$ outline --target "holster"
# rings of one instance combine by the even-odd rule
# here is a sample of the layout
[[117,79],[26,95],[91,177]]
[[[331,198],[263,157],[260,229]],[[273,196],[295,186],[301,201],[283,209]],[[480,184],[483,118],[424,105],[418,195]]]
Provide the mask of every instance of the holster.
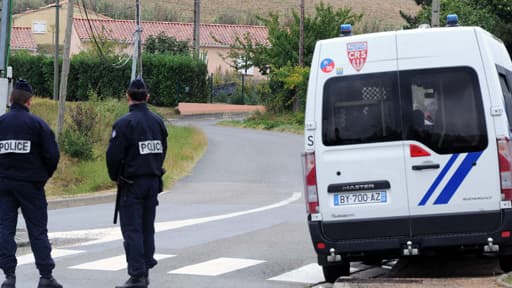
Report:
[[119,211],[120,201],[122,193],[126,193],[123,191],[125,190],[127,185],[130,185],[134,183],[134,181],[125,178],[121,176],[120,176],[117,182],[117,190],[115,206],[114,213],[113,224],[117,224],[117,220]]
[[164,188],[163,177],[166,172],[166,169],[164,168],[162,168],[162,173],[159,179],[159,183],[158,192],[159,193],[163,192]]
[[163,191],[163,177],[161,177],[159,178],[159,182],[158,193],[164,192]]

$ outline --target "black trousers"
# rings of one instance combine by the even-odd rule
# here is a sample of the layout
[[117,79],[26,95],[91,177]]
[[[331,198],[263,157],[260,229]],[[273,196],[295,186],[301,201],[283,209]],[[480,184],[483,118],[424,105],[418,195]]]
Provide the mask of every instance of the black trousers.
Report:
[[156,266],[157,262],[154,258],[155,248],[154,233],[155,235],[154,224],[158,202],[157,198],[160,191],[160,177],[139,177],[131,180],[134,180],[134,184],[123,184],[118,191],[121,193],[119,210],[120,216],[120,225],[124,240],[124,245],[128,267],[128,274],[134,277],[138,277],[146,275],[150,269]]
[[55,266],[55,264],[51,256],[51,246],[47,234],[47,224],[48,220],[47,203],[43,183],[26,182],[0,178],[0,267],[7,274],[14,273],[17,265],[16,253],[17,247],[15,240],[16,229],[18,216],[18,210],[20,207],[26,223],[30,242],[35,259],[36,266],[42,276],[50,277]]

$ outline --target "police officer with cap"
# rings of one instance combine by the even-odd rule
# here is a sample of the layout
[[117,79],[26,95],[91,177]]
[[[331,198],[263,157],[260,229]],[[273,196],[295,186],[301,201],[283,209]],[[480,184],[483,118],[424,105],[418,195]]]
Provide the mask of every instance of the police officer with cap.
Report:
[[14,288],[16,281],[15,270],[17,265],[15,236],[18,216],[18,209],[20,208],[26,223],[30,242],[36,265],[41,277],[37,288],[58,288],[63,287],[51,276],[55,265],[51,255],[51,246],[47,234],[47,202],[44,189],[46,183],[56,170],[59,159],[59,151],[54,134],[49,127],[43,120],[29,112],[32,102],[33,90],[29,83],[23,80],[18,80],[15,84],[10,96],[11,107],[10,111],[0,117],[0,266],[7,277],[0,288]]
[[162,191],[162,182],[161,178],[164,173],[162,166],[166,155],[168,134],[164,123],[160,117],[148,110],[146,103],[149,98],[148,88],[141,78],[137,78],[130,82],[127,92],[127,96],[130,112],[119,119],[113,124],[112,135],[106,155],[107,166],[110,178],[118,183],[120,225],[124,241],[124,245],[130,278],[117,288],[136,287],[149,287],[148,271],[158,263],[154,258],[155,247],[154,240],[154,223],[155,219],[158,193]]

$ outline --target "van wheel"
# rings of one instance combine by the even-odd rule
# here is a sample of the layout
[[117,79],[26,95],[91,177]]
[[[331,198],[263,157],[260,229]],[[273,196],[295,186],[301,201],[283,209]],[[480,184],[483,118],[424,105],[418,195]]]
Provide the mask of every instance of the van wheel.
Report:
[[349,276],[350,274],[350,262],[346,261],[342,261],[341,263],[333,265],[325,266],[321,267],[323,268],[324,279],[325,277],[326,282],[332,283],[336,282],[337,279],[342,276]]
[[506,273],[512,271],[512,255],[500,255],[499,258],[500,268]]

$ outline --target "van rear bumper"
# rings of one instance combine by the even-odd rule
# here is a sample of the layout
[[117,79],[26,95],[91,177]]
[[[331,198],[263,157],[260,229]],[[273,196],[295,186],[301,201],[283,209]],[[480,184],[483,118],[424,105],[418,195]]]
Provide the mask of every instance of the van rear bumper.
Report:
[[[494,244],[500,245],[500,254],[512,254],[512,238],[502,238],[501,231],[512,231],[512,208],[489,213],[476,213],[472,214],[433,216],[417,218],[405,218],[403,224],[409,226],[411,233],[398,233],[392,236],[389,232],[384,235],[375,235],[375,231],[404,231],[396,228],[397,223],[401,223],[401,219],[388,220],[371,220],[371,226],[380,227],[376,229],[369,229],[370,226],[367,221],[361,221],[360,225],[365,231],[353,229],[359,225],[357,221],[344,221],[324,223],[320,221],[312,221],[308,219],[310,232],[314,247],[319,257],[319,264],[326,264],[326,257],[330,254],[329,250],[334,248],[337,254],[351,261],[357,261],[373,256],[387,258],[400,257],[408,241],[412,242],[414,248],[418,248],[420,253],[432,250],[450,248],[461,251],[483,252],[483,247],[488,244],[488,238],[492,238]],[[325,249],[318,249],[317,243],[325,243]],[[389,230],[382,226],[390,225]]]

